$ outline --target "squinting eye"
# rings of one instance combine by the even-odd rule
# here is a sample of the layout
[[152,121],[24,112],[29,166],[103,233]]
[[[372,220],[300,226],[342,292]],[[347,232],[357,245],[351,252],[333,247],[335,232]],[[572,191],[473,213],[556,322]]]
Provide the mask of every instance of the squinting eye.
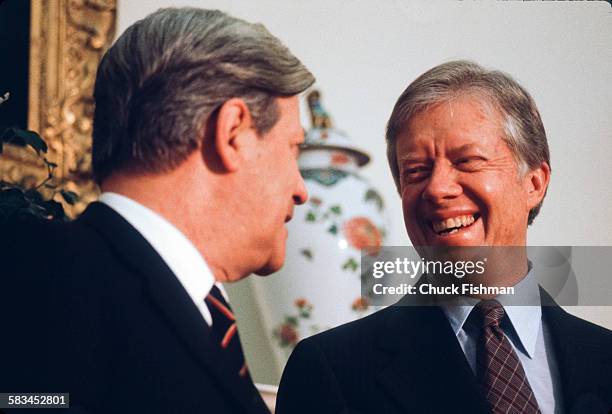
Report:
[[429,168],[425,166],[416,166],[418,167],[407,168],[403,173],[403,175],[408,182],[416,182],[421,180],[425,178],[429,175]]
[[471,157],[465,157],[457,159],[454,164],[459,167],[465,169],[470,169],[478,167],[485,160],[481,157],[477,156],[473,156]]

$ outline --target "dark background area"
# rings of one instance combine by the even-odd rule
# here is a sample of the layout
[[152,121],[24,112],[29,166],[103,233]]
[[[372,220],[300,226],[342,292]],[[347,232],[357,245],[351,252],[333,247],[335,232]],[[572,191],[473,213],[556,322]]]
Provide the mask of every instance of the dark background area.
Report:
[[28,99],[29,56],[30,0],[0,0],[0,97],[3,97],[6,92],[10,92],[10,99],[0,105],[0,128],[7,126],[16,126],[27,129]]

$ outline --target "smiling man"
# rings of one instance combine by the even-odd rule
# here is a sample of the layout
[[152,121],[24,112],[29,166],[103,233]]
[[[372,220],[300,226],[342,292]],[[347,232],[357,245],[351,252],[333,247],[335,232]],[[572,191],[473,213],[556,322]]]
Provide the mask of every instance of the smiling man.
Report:
[[261,25],[249,23],[212,9],[161,9],[130,26],[104,55],[96,75],[93,144],[93,173],[102,190],[99,202],[94,202],[72,223],[17,223],[3,235],[1,294],[3,324],[16,327],[12,341],[2,341],[0,357],[0,392],[69,392],[71,411],[98,413],[264,413],[268,411],[253,384],[241,348],[234,315],[227,302],[220,282],[236,282],[252,273],[269,274],[283,266],[287,233],[285,223],[291,219],[295,205],[304,203],[308,196],[296,161],[304,136],[299,117],[298,95],[314,82],[313,76],[290,51]]
[[[544,413],[604,413],[612,409],[612,332],[567,314],[538,286],[535,269],[526,256],[527,229],[539,212],[552,174],[545,130],[535,103],[526,90],[504,72],[488,70],[472,62],[454,61],[435,67],[412,82],[397,101],[387,126],[388,161],[402,201],[406,229],[413,244],[420,253],[443,252],[452,256],[469,254],[474,249],[492,253],[481,281],[485,287],[511,287],[521,306],[506,295],[476,294],[446,298],[406,297],[396,305],[357,321],[303,340],[295,349],[282,376],[277,413]],[[427,274],[420,281],[421,285],[430,282],[437,275]]]

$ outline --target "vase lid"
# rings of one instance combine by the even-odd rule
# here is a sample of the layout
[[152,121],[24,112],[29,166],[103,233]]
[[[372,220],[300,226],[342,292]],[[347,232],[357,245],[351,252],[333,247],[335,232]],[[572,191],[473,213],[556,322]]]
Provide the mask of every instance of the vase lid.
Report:
[[317,90],[312,90],[307,96],[307,101],[310,112],[312,127],[306,132],[304,145],[302,147],[303,150],[316,149],[324,149],[342,151],[353,157],[357,165],[361,167],[367,164],[371,157],[363,150],[355,146],[347,136],[342,132],[333,128],[330,115],[321,103],[321,93]]
[[365,165],[370,161],[370,157],[366,152],[355,146],[345,134],[334,128],[312,128],[306,132],[305,138],[305,142],[302,146],[302,151],[326,149],[329,150],[343,151],[354,158],[357,165],[361,167]]

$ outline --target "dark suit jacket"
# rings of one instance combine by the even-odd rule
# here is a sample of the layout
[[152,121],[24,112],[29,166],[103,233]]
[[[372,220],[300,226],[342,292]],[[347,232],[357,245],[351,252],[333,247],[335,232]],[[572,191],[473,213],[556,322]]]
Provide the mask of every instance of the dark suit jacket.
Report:
[[[362,319],[314,336],[299,343],[290,358],[282,377],[277,403],[277,414],[322,413],[467,413],[474,414],[490,412],[473,373],[443,311],[436,306],[393,306]],[[565,413],[608,413],[612,405],[612,332],[572,316],[550,302],[548,295],[544,295],[542,300],[551,306],[543,306],[543,315],[551,333],[560,373]]]
[[78,407],[86,413],[267,413],[264,403],[252,384],[246,384],[226,368],[226,358],[212,338],[210,329],[180,283],[145,239],[119,215],[103,204],[93,203],[75,223],[22,223],[9,225],[2,234],[0,291],[3,329],[7,332],[0,341],[0,392],[70,392],[71,407]]

